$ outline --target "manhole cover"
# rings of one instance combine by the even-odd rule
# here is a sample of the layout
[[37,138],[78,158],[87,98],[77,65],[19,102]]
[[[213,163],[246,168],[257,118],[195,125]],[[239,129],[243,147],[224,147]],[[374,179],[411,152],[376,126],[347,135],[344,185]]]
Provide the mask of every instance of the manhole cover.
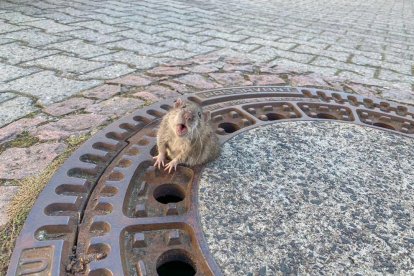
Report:
[[414,240],[411,214],[413,209],[413,157],[414,109],[397,104],[338,92],[306,88],[274,87],[246,87],[214,90],[185,96],[212,112],[212,121],[221,142],[225,143],[220,158],[204,167],[191,168],[180,166],[173,175],[152,168],[152,157],[156,151],[156,128],[161,118],[172,105],[172,100],[162,102],[113,123],[87,142],[67,160],[41,194],[29,216],[18,239],[7,275],[224,275],[272,275],[276,273],[292,273],[331,274],[344,272],[413,273]]

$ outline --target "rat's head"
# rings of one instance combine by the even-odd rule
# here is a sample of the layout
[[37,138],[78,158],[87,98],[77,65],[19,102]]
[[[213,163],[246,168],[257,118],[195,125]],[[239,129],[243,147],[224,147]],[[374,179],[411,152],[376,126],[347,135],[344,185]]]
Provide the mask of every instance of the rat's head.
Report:
[[172,122],[174,130],[177,136],[182,137],[189,138],[191,141],[197,133],[199,129],[204,123],[206,116],[203,112],[201,107],[197,104],[189,101],[183,100],[179,98],[175,101],[173,113],[174,112],[176,116],[172,116]]

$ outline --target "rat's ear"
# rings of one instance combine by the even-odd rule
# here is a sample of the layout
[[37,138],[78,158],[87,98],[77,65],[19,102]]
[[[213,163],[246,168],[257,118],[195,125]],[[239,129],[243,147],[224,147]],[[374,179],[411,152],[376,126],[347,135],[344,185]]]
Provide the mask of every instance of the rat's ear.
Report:
[[206,122],[210,121],[211,117],[211,112],[209,111],[205,111],[203,112],[204,116],[204,121]]
[[179,108],[179,107],[183,106],[184,102],[181,98],[177,98],[179,99],[175,100],[174,105],[175,108]]

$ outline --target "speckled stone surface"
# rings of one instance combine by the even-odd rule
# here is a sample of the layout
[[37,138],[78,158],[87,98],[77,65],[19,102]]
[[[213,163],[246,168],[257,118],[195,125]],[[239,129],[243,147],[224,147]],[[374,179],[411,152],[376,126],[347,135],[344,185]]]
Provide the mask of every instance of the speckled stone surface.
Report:
[[210,251],[225,275],[379,275],[391,273],[409,275],[414,275],[414,140],[394,133],[356,125],[336,122],[285,122],[251,130],[236,136],[223,145],[221,157],[208,165],[202,175],[199,194],[201,223]]

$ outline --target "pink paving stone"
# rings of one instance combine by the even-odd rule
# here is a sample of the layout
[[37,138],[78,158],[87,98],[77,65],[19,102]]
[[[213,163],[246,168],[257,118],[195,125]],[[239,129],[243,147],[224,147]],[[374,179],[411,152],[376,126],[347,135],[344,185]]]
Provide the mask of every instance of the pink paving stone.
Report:
[[17,135],[22,133],[23,131],[32,129],[42,123],[46,122],[46,119],[45,119],[41,117],[36,117],[34,118],[24,118],[14,122],[0,129],[0,143],[3,143],[8,141],[16,137]]
[[248,77],[251,82],[255,85],[276,85],[285,84],[285,81],[282,79],[276,76],[272,75],[249,75]]
[[174,67],[160,66],[162,67],[157,67],[147,71],[148,74],[158,76],[175,76],[185,74],[189,72],[178,67]]
[[292,86],[328,86],[328,84],[321,78],[316,76],[306,75],[297,75],[299,76],[294,76],[290,78],[290,83],[291,81]]
[[191,60],[187,60],[185,61],[173,61],[166,64],[161,65],[163,66],[182,66],[191,65],[193,62]]
[[130,86],[144,86],[148,85],[153,82],[153,80],[149,78],[141,76],[135,75],[129,75],[127,76],[122,77],[112,80],[106,81],[106,83],[113,84],[118,84]]
[[190,67],[185,67],[185,69],[191,72],[196,73],[210,73],[218,71],[220,69],[216,66],[211,64],[200,64],[202,65],[197,65]]
[[19,187],[20,186],[0,186],[0,211],[1,209],[0,216],[0,227],[7,223],[9,219],[9,218],[6,211],[9,204],[18,191]]
[[43,109],[44,112],[49,114],[53,116],[60,116],[65,115],[70,113],[84,108],[94,103],[94,101],[89,99],[84,98],[80,98],[76,97],[78,98],[72,98],[59,103],[53,104]]
[[164,99],[181,96],[180,95],[180,94],[172,90],[162,86],[155,85],[151,86],[150,86],[143,91],[138,92],[132,95],[141,98],[146,97],[148,97],[143,99],[145,99],[153,102],[158,100],[160,99]]
[[231,57],[226,57],[224,61],[228,63],[235,64],[247,64],[252,63],[252,61],[248,59],[243,58]]
[[86,91],[81,94],[84,96],[90,98],[94,98],[102,100],[108,99],[121,92],[121,86],[119,85],[109,85],[105,84],[105,85],[100,86]]
[[60,140],[68,137],[72,135],[79,135],[87,133],[98,126],[104,124],[107,120],[107,116],[92,114],[79,114],[65,117],[55,122],[52,122],[41,126],[31,131],[32,135],[39,138],[41,141],[54,140]]
[[253,72],[254,70],[253,66],[249,64],[241,65],[226,64],[223,68],[223,70],[227,72],[240,71],[249,72]]
[[174,91],[180,93],[185,93],[190,91],[190,90],[186,85],[171,81],[164,81],[160,83],[162,84],[172,88],[173,90]]
[[116,97],[109,99],[93,105],[91,105],[84,110],[91,113],[102,115],[106,117],[113,118],[118,117],[134,110],[140,107],[145,103],[140,99],[120,97]]
[[227,86],[236,85],[250,85],[253,83],[252,82],[245,80],[243,76],[239,73],[210,73],[209,76],[214,79],[218,82],[224,85],[229,85]]
[[45,143],[32,146],[28,148],[10,148],[4,151],[0,156],[0,179],[20,179],[40,173],[60,154],[65,150],[66,144],[54,142],[56,143]]
[[206,79],[202,76],[197,74],[189,74],[191,75],[187,75],[174,79],[177,81],[187,85],[192,86],[199,89],[212,89],[220,87],[220,85]]

